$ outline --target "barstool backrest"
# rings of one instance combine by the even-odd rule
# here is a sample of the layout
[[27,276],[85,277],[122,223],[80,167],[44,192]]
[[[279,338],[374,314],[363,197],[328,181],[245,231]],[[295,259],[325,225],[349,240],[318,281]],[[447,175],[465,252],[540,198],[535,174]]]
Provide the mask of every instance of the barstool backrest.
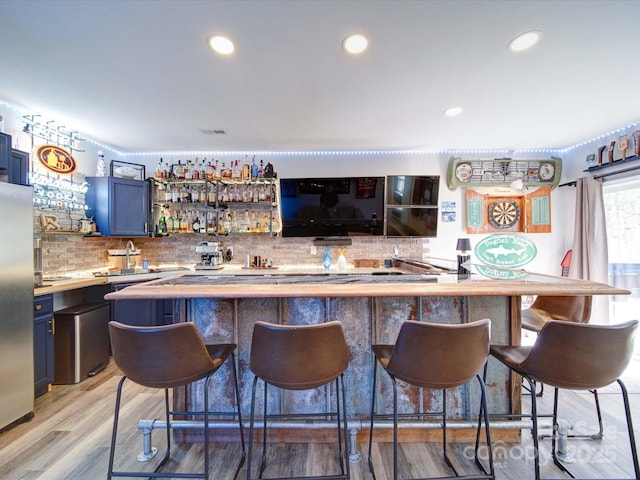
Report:
[[113,359],[125,376],[141,385],[154,388],[171,388],[188,384],[205,376],[216,369],[219,365],[211,359],[203,340],[194,324],[187,322],[154,327],[142,327],[126,325],[113,321],[108,323]]
[[620,324],[608,325],[581,324],[559,321],[549,321],[542,329],[528,356],[520,366],[532,379],[555,387],[573,389],[597,389],[616,381],[628,365],[632,355],[638,324],[636,319]]
[[333,380],[348,368],[348,351],[341,323],[336,321],[310,325],[278,325],[258,321],[254,326],[250,359],[250,368],[254,374],[266,382],[279,387],[292,390],[301,390],[319,387]]
[[577,323],[588,323],[590,319],[592,302],[592,296],[553,296],[539,295],[533,303],[530,308],[544,317],[548,317],[551,319]]
[[473,378],[483,367],[489,354],[491,321],[487,318],[473,322],[464,324],[438,324],[425,322],[407,321],[403,323],[386,370],[395,377],[414,385],[426,388],[436,389],[449,388],[464,384]]

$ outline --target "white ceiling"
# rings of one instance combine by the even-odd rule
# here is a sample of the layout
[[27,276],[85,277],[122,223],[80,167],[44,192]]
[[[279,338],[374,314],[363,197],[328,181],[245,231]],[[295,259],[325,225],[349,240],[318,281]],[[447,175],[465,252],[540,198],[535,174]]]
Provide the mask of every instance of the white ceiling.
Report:
[[[420,1],[331,0],[145,1],[68,1],[0,0],[0,99],[43,114],[123,152],[237,151],[514,149],[564,148],[640,120],[640,1],[484,1],[480,0]],[[534,29],[544,32],[542,42],[530,51],[513,55],[506,45],[517,34]],[[348,57],[341,49],[342,38],[358,30],[370,38],[370,49],[360,57]],[[228,59],[214,55],[206,43],[212,33],[225,33],[236,42],[236,53]],[[466,109],[460,118],[446,118],[442,111],[458,104]],[[204,135],[201,129],[224,129],[227,135]]]

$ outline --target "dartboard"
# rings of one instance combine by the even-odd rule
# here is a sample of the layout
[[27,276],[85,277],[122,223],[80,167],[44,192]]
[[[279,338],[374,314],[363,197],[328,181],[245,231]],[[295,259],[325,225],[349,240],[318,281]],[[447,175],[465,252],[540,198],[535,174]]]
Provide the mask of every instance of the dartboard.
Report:
[[489,221],[493,227],[500,229],[507,229],[513,227],[519,221],[520,215],[520,208],[516,200],[510,199],[501,199],[494,201],[489,205],[488,214]]

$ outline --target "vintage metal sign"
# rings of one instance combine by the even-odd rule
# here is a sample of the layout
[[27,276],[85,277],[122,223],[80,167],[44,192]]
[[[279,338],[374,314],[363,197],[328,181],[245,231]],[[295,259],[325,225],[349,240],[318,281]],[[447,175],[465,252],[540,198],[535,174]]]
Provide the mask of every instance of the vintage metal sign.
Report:
[[513,270],[531,262],[537,256],[537,249],[534,243],[524,236],[509,234],[496,234],[485,238],[478,243],[474,248],[474,252],[477,259],[485,265],[477,265],[478,272],[489,277],[503,279],[520,278],[529,274],[526,272]]
[[76,170],[77,164],[72,155],[66,150],[56,145],[45,144],[38,147],[36,154],[42,165],[49,170],[61,174],[71,174]]

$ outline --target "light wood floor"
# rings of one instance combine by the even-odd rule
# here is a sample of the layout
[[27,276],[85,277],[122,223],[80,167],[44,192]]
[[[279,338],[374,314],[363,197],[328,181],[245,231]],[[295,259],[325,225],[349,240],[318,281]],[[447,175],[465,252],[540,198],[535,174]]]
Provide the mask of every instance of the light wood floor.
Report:
[[[73,386],[54,386],[51,392],[37,400],[34,420],[13,427],[0,435],[0,480],[57,480],[61,479],[90,480],[106,478],[115,391],[120,374],[112,364],[98,375]],[[586,478],[632,478],[633,470],[620,394],[601,394],[605,426],[605,438],[600,441],[571,440],[568,447],[578,459],[571,467],[578,476]],[[136,427],[137,419],[162,417],[162,394],[143,389],[129,382],[125,391],[121,422],[121,438],[116,468],[137,469],[149,467],[136,461],[136,456],[142,449],[142,437]],[[265,476],[304,475],[318,475],[334,473],[334,444],[286,444],[269,445],[270,462]],[[402,443],[400,454],[400,476],[404,478],[449,475],[441,460],[440,444]],[[533,478],[530,433],[524,430],[522,444],[493,444],[497,478],[520,480]],[[593,403],[591,394],[568,392],[561,397],[561,415],[574,423],[575,430],[592,431],[596,429]],[[235,443],[215,443],[212,450],[210,465],[211,479],[232,479],[240,450]],[[195,470],[202,464],[201,444],[174,446],[174,461],[168,463],[166,469]],[[377,480],[391,479],[392,451],[390,443],[374,443],[373,456]],[[371,479],[367,464],[367,445],[361,442],[358,446],[363,458],[360,462],[351,464],[352,479]],[[467,461],[469,445],[450,445],[450,450],[464,472],[475,472],[472,462]],[[548,439],[543,444],[543,476],[559,478],[565,477],[548,459]],[[640,394],[636,392],[630,396],[637,430],[640,425]],[[153,431],[153,444],[163,451],[163,431]],[[549,407],[553,393],[549,388],[542,400],[542,408]],[[244,467],[239,478],[244,478]]]

